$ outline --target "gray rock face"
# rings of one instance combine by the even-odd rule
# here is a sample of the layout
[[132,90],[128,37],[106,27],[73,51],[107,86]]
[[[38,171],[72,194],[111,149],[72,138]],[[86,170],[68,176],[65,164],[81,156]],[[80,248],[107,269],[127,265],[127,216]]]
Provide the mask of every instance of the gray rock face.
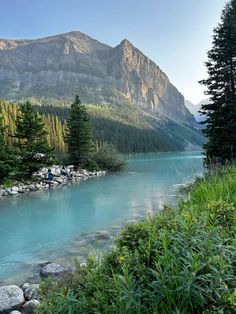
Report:
[[22,305],[24,301],[24,297],[22,289],[17,286],[12,285],[10,286],[4,286],[0,287],[0,314],[7,314],[14,310],[19,309],[21,305]]
[[71,272],[71,268],[67,266],[62,266],[58,264],[54,263],[50,263],[50,264],[45,265],[42,269],[40,273],[40,274],[43,278],[52,277],[55,279],[58,279]]
[[22,288],[22,289],[24,292],[24,296],[27,301],[34,299],[38,299],[38,294],[39,284],[24,284]]
[[114,48],[101,43],[80,32],[71,32],[65,34],[34,40],[0,40],[0,97],[9,99],[33,96],[39,97],[44,96],[52,97],[69,96],[79,93],[83,101],[92,102],[116,101],[131,102],[154,113],[159,113],[171,117],[178,121],[190,124],[194,123],[194,117],[185,106],[183,97],[157,65],[131,44],[128,40],[124,40]]
[[28,314],[32,314],[34,313],[36,308],[40,303],[38,300],[31,300],[27,302],[23,305],[23,313]]

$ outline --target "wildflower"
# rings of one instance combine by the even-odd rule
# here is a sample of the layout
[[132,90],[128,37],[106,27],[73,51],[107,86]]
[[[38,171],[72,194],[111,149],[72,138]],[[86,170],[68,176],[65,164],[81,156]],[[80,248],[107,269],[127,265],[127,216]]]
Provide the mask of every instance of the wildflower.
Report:
[[124,260],[124,256],[118,256],[117,258],[120,263],[122,263]]

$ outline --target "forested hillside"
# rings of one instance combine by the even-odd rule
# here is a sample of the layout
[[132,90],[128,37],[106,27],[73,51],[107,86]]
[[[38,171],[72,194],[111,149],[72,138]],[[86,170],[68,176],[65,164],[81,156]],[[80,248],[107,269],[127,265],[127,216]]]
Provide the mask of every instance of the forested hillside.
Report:
[[[87,111],[90,117],[93,132],[97,146],[101,146],[102,143],[107,142],[114,145],[119,151],[124,153],[143,152],[172,151],[181,151],[190,147],[195,148],[200,146],[203,142],[203,137],[198,131],[187,126],[182,125],[167,117],[159,119],[143,111],[136,106],[127,103],[123,105],[91,104],[86,105]],[[48,140],[50,145],[54,147],[56,151],[61,153],[65,151],[64,137],[65,133],[69,101],[62,100],[58,101],[54,99],[48,100],[41,100],[31,99],[31,101],[39,112],[43,115],[48,131]],[[3,117],[4,126],[7,126],[8,142],[10,146],[14,140],[12,136],[15,130],[15,122],[17,110],[17,104],[13,104],[5,101],[0,101],[0,113]]]

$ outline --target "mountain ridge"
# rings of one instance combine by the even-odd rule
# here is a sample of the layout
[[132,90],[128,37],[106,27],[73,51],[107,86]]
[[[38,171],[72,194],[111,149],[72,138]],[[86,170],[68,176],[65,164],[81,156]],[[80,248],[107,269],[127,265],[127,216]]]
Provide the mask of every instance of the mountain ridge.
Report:
[[26,97],[68,97],[78,93],[85,102],[92,102],[103,103],[128,101],[152,113],[167,116],[181,123],[194,125],[195,121],[193,116],[185,106],[183,96],[171,82],[166,74],[151,60],[146,56],[127,39],[122,40],[117,46],[113,47],[102,43],[79,31],[74,31],[37,39],[16,40],[6,39],[0,39],[0,97],[8,99],[18,99]]

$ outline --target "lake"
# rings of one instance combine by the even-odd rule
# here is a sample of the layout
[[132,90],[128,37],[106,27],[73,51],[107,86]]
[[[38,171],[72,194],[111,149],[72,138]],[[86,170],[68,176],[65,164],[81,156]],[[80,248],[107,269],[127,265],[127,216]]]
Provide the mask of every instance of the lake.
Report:
[[71,263],[76,256],[81,262],[85,261],[87,255],[91,253],[98,254],[102,251],[111,248],[111,240],[125,223],[137,220],[148,214],[152,214],[161,209],[164,203],[175,204],[179,189],[182,185],[193,181],[194,177],[202,174],[203,169],[201,152],[186,152],[180,153],[141,154],[129,156],[127,167],[123,172],[93,179],[44,191],[31,193],[27,195],[8,198],[0,200],[0,284],[20,283],[24,281],[30,276],[31,281],[37,280],[31,275],[36,272],[40,261],[50,261],[62,263]]

